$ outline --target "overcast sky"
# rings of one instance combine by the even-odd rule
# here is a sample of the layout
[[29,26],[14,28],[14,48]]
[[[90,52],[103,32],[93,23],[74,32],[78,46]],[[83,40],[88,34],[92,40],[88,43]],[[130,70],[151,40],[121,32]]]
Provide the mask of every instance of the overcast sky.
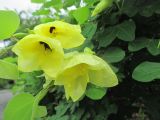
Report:
[[15,9],[19,11],[24,10],[26,11],[30,9],[33,10],[34,10],[40,7],[40,4],[31,3],[30,0],[0,0],[0,8],[1,10],[7,8],[13,10]]
[[[15,10],[20,11],[24,10],[25,11],[38,9],[41,5],[39,4],[35,4],[30,2],[30,0],[0,0],[0,10],[3,10],[7,8],[8,9],[13,10],[17,9]],[[0,48],[4,47],[4,45],[3,41],[0,41]]]

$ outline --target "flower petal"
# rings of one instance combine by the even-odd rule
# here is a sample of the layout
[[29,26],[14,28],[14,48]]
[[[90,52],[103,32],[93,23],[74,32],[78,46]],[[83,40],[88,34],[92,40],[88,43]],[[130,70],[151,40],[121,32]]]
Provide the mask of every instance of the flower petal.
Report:
[[82,43],[83,45],[83,43],[85,39],[81,33],[81,29],[79,25],[73,25],[65,22],[59,21],[53,21],[55,22],[44,23],[46,24],[41,24],[35,27],[34,30],[35,33],[41,35],[48,37],[50,37],[56,39],[60,41],[64,49],[65,47],[66,49],[80,46]]
[[63,50],[59,41],[49,38],[38,35],[28,35],[21,40],[14,46],[12,50],[18,55],[18,66],[20,70],[26,72],[30,72],[36,70],[42,70],[51,76],[55,76],[56,72],[58,71],[62,64],[64,55]]
[[99,67],[99,69],[95,69],[95,67],[94,66],[90,66],[89,69],[88,73],[89,75],[89,80],[91,83],[97,85],[95,86],[104,87],[110,87],[114,86],[118,84],[118,80],[116,76],[116,75],[111,68],[105,61],[100,58],[99,58],[96,56],[94,57],[100,62]]
[[77,77],[76,79],[68,81],[71,83],[69,84],[64,85],[65,90],[66,94],[66,98],[68,96],[72,97],[71,98],[74,102],[78,100],[82,97],[85,92],[87,84],[88,79],[88,75],[86,73],[85,75]]
[[72,53],[74,54],[69,53],[65,55],[65,58],[68,58],[66,59],[65,60],[64,65],[65,65],[64,69],[66,69],[70,68],[79,64],[83,64],[81,63],[88,65],[98,67],[99,63],[100,62],[96,60],[92,54],[84,53]]
[[55,81],[55,85],[64,85],[66,96],[66,97],[68,100],[70,96],[73,101],[77,101],[85,92],[87,84],[87,83],[89,80],[89,78],[87,72],[84,72],[83,75],[80,71],[79,73],[79,66],[75,66],[75,67],[68,69],[64,71],[60,74],[57,77]]
[[17,43],[13,48],[12,51],[16,53],[18,56],[18,65],[19,69],[25,72],[31,72],[31,71],[40,69],[39,66],[40,62],[38,58],[36,57],[40,55],[40,48],[37,44],[38,42],[34,35],[30,35],[25,37]]

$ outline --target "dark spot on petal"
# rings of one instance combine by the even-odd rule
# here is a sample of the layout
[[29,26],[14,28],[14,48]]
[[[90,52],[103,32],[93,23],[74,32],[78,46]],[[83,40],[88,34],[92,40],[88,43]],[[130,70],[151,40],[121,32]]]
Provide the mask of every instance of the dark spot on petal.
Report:
[[44,46],[45,50],[48,49],[52,51],[52,50],[48,44],[44,42],[40,41],[39,43]]
[[49,32],[51,33],[56,29],[54,26],[52,28],[51,26]]

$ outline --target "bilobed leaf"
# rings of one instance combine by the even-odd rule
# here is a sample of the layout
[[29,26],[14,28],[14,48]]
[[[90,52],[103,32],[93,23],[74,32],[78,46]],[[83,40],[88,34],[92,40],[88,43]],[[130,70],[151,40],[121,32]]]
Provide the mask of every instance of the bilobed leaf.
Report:
[[84,22],[88,20],[90,13],[90,11],[88,7],[83,7],[79,8],[72,12],[73,17],[74,17],[79,24],[83,24]]
[[20,23],[20,21],[19,17],[14,11],[6,10],[0,10],[0,40],[1,40],[11,37],[11,36],[17,29]]
[[133,41],[135,38],[135,31],[136,27],[134,22],[132,21],[124,21],[124,22],[120,24],[116,27],[117,29],[117,37],[122,40],[127,41]]
[[17,65],[13,64],[9,62],[3,61],[5,60],[0,60],[0,78],[6,79],[17,80],[19,75],[19,73]]
[[87,97],[91,98],[89,99],[97,100],[102,99],[100,98],[104,97],[105,93],[106,95],[107,89],[105,88],[97,87],[97,86],[90,84],[89,84],[85,93]]
[[129,51],[135,52],[133,51],[138,51],[144,48],[149,44],[149,40],[148,39],[143,37],[144,38],[138,38],[132,42],[129,43],[128,47]]
[[99,42],[99,47],[105,47],[111,44],[116,38],[116,37],[124,41],[133,41],[135,38],[135,23],[132,21],[124,21],[124,22],[118,25],[106,28],[106,30],[100,34],[97,38]]
[[157,39],[149,39],[148,42],[149,40],[149,44],[147,46],[148,51],[153,55],[155,56],[160,54],[160,48],[158,48],[159,40]]
[[[21,94],[20,94],[12,98],[7,105],[4,111],[4,120],[32,120],[32,115],[35,99],[31,94],[23,93]],[[46,115],[46,108],[44,107],[39,107],[41,106],[37,107],[37,109],[36,113],[37,113],[35,117],[41,117],[45,115]]]
[[125,52],[121,49],[117,47],[111,47],[109,48],[108,48],[102,56],[103,59],[110,63],[115,63],[121,61],[125,56]]
[[150,62],[146,61],[142,63],[137,66],[134,70],[132,75],[133,79],[134,79],[141,82],[149,82],[155,79],[159,79],[160,77],[160,63],[154,62]]

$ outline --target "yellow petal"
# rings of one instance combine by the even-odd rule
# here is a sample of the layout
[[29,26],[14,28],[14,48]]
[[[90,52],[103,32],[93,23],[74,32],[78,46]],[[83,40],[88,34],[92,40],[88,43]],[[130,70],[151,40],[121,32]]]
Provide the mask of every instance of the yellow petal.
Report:
[[61,43],[63,48],[67,48],[66,49],[80,46],[82,43],[83,45],[83,43],[85,39],[81,33],[81,29],[79,25],[73,25],[65,22],[59,21],[53,21],[55,22],[44,23],[46,24],[41,24],[35,27],[34,30],[35,33],[41,35],[48,37],[49,37],[59,40]]
[[[73,54],[69,53],[65,55],[65,57],[66,59],[66,56],[68,57],[66,60],[65,58],[65,60],[64,65],[65,65],[64,69],[70,68],[79,64],[82,64],[83,63],[87,65],[93,66],[97,66],[98,68],[99,63],[100,62],[96,60],[93,55],[86,53],[75,53]],[[69,58],[68,56],[70,55],[70,56]]]
[[64,71],[60,74],[57,77],[55,81],[55,85],[64,85],[66,96],[67,100],[68,98],[69,100],[70,96],[73,101],[77,101],[80,97],[82,97],[85,92],[87,84],[87,83],[89,80],[88,75],[86,71],[82,71],[82,73],[79,68],[82,66],[80,65],[73,67]]
[[116,86],[118,84],[118,80],[116,76],[116,75],[111,68],[105,61],[100,58],[96,56],[95,55],[95,60],[96,58],[99,62],[99,69],[95,69],[94,65],[93,67],[91,66],[90,65],[88,73],[89,75],[89,80],[91,83],[97,85],[95,86],[104,87],[109,87]]
[[85,89],[86,91],[86,86],[87,82],[90,82],[100,87],[110,87],[114,86],[118,84],[118,80],[115,74],[110,67],[105,61],[98,57],[94,55],[86,53],[79,53],[73,52],[75,53],[70,53],[65,55],[65,59],[63,67],[55,79],[55,85],[64,85],[65,90],[67,99],[70,97],[75,101],[79,99],[84,93]]
[[55,75],[60,68],[63,61],[64,54],[60,43],[56,40],[38,35],[28,35],[21,40],[14,46],[12,50],[18,55],[18,66],[20,70],[26,72],[30,72],[36,70],[42,70],[51,76],[55,76]]

